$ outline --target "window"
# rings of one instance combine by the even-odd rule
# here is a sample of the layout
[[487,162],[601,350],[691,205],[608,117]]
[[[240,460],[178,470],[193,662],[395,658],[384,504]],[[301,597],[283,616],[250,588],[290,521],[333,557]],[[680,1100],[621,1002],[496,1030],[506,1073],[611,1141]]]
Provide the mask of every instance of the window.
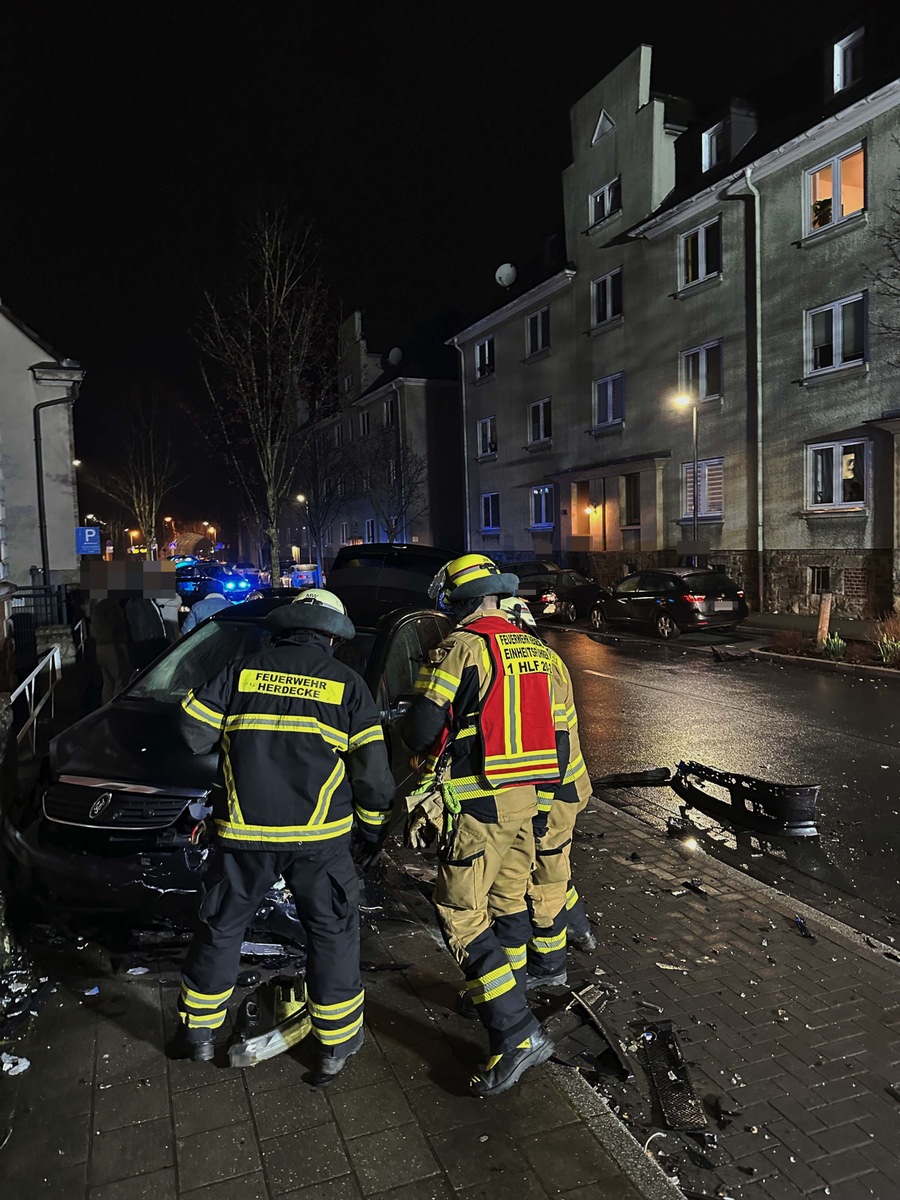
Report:
[[682,352],[681,357],[681,385],[683,390],[692,397],[705,401],[718,398],[722,393],[722,342],[716,341]]
[[817,372],[836,369],[864,361],[865,353],[865,329],[864,296],[858,295],[807,312],[807,373],[812,374]]
[[553,485],[540,485],[532,488],[532,526],[536,528],[551,528],[554,523]]
[[862,211],[865,204],[865,150],[861,145],[806,172],[806,232],[810,233],[837,223],[854,214]]
[[497,449],[496,424],[496,416],[491,416],[477,421],[477,455],[481,457],[496,453]]
[[640,526],[640,472],[633,472],[623,476],[624,484],[624,518],[623,525],[628,526]]
[[590,195],[589,200],[589,220],[591,225],[598,223],[621,209],[621,178],[617,177]]
[[826,566],[814,566],[809,568],[809,593],[820,595],[831,591],[830,567]]
[[370,430],[370,415],[368,411],[364,411],[359,413],[359,427],[360,437],[368,437]]
[[333,528],[330,523],[325,526],[322,532],[322,546],[329,546],[333,544]]
[[853,85],[861,79],[863,70],[864,29],[861,28],[833,45],[833,88],[835,94]]
[[340,476],[337,481],[336,488],[338,497],[343,498],[346,493],[346,482],[344,477]]
[[808,501],[810,509],[861,507],[866,504],[866,459],[867,443],[862,441],[815,444],[807,447]]
[[376,540],[375,519],[366,519],[365,524],[365,539],[366,543],[374,543]]
[[341,387],[344,394],[348,394],[350,392],[352,385],[352,374],[346,374],[342,379]]
[[386,427],[393,426],[395,418],[395,397],[393,393],[391,395],[384,398],[383,405],[383,423]]
[[529,442],[534,443],[550,439],[552,435],[551,404],[551,398],[545,398],[530,405]]
[[341,447],[343,443],[343,424],[340,422],[334,426],[334,443],[335,447]]
[[721,218],[718,218],[682,235],[680,241],[680,253],[681,286],[684,287],[721,273]]
[[477,343],[475,349],[475,379],[480,379],[493,376],[495,371],[494,358],[494,338],[490,337]]
[[617,270],[592,282],[592,324],[596,326],[623,315],[622,269]]
[[615,129],[615,124],[605,110],[602,110],[598,119],[590,145],[595,145],[601,138]]
[[386,474],[387,483],[388,487],[394,487],[396,484],[398,476],[396,459],[390,458],[387,463]]
[[619,373],[599,379],[594,382],[594,400],[593,423],[595,428],[622,422],[624,418],[624,373]]
[[548,348],[550,344],[550,317],[549,306],[529,316],[526,323],[526,353],[530,356]]
[[[723,459],[701,460],[698,464],[698,514],[700,518],[722,516],[724,509],[724,492]],[[693,463],[683,463],[682,468],[683,494],[683,516],[693,517]]]
[[498,492],[482,494],[481,498],[482,508],[482,532],[489,532],[498,531],[500,527],[500,497]]
[[702,133],[701,146],[702,171],[707,172],[725,160],[727,156],[726,130],[724,122],[720,122]]
[[342,545],[348,544],[350,540],[349,521],[342,521],[340,527],[340,540]]

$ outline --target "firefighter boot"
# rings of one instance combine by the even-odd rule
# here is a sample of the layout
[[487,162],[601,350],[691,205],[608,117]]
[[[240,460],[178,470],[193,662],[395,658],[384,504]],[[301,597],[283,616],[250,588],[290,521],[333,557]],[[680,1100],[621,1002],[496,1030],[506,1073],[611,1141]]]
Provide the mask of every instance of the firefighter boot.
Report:
[[364,1039],[364,1030],[360,1029],[356,1035],[341,1047],[342,1056],[321,1054],[317,1063],[311,1074],[310,1081],[314,1087],[323,1088],[329,1085],[345,1066],[349,1058],[363,1047]]
[[554,1043],[541,1028],[513,1050],[501,1055],[494,1056],[471,1078],[471,1089],[473,1094],[480,1097],[495,1096],[510,1090],[528,1068],[538,1065],[551,1057],[554,1051]]
[[180,1022],[175,1036],[167,1043],[166,1052],[169,1058],[176,1059],[184,1059],[189,1058],[199,1062],[213,1061],[215,1050],[214,1035],[212,1030],[205,1028],[198,1028],[192,1029]]

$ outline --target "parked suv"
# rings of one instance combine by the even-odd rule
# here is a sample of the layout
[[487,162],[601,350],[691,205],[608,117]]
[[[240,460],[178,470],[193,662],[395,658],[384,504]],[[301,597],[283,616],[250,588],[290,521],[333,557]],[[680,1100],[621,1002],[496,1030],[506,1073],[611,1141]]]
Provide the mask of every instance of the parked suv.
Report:
[[400,605],[435,605],[428,595],[428,587],[439,570],[457,556],[456,552],[414,544],[398,544],[376,543],[343,546],[339,551],[327,575],[328,587],[343,600],[347,607],[364,619],[373,620]]
[[639,572],[625,577],[611,591],[603,589],[591,608],[591,623],[598,632],[605,632],[613,623],[648,627],[664,640],[672,640],[685,631],[715,629],[721,632],[733,629],[749,615],[743,591],[736,582],[716,570],[681,567]]

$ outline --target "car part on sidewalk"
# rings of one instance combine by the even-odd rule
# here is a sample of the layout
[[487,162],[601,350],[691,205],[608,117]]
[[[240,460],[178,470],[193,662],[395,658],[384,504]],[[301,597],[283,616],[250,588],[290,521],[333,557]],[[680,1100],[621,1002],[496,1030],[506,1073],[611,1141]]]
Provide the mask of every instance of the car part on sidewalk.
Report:
[[803,937],[814,941],[815,938],[808,928],[803,918],[799,914],[794,917],[794,922],[799,932]]
[[556,1045],[554,1060],[574,1069],[593,1071],[598,1076],[615,1076],[620,1082],[631,1083],[636,1076],[623,1040],[609,1022],[601,1015],[608,1002],[615,997],[615,989],[603,984],[588,984],[570,992],[569,998],[546,1017],[542,1024]]
[[252,1067],[289,1049],[308,1035],[312,1029],[303,980],[294,978],[272,978],[243,1000],[236,1024],[236,1041],[228,1048],[229,1066],[243,1068]]
[[677,1036],[670,1020],[647,1024],[641,1036],[649,1074],[666,1126],[674,1131],[701,1132],[707,1130],[707,1118],[694,1090]]
[[[796,837],[818,837],[815,822],[819,785],[789,785],[731,772],[725,772],[691,761],[681,761],[671,782],[672,789],[689,805],[700,809],[719,819],[746,826],[765,833]],[[703,790],[708,783],[728,793],[728,800]]]

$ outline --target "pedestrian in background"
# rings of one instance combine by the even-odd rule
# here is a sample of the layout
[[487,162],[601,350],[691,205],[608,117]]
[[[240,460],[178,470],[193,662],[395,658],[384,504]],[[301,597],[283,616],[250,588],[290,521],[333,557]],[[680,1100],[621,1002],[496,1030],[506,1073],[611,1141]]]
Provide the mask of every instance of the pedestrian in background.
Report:
[[95,646],[96,657],[101,676],[101,702],[106,704],[126,686],[133,673],[130,638],[127,621],[119,600],[111,595],[92,601],[90,609],[90,633]]
[[221,593],[212,593],[202,600],[195,602],[181,629],[182,635],[186,634],[204,620],[215,613],[231,605]]

